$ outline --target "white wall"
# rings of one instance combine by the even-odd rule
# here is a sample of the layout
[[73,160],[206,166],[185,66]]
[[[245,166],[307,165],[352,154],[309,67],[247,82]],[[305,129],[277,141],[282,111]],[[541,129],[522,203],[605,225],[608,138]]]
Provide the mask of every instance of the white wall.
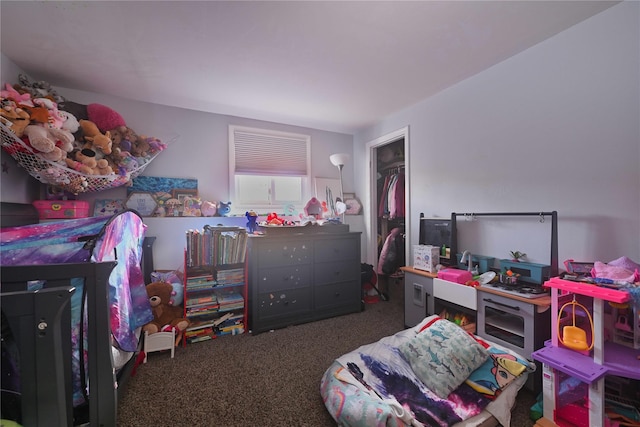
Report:
[[[431,98],[387,118],[355,135],[356,156],[364,159],[366,142],[407,125],[410,129],[411,156],[409,163],[411,186],[411,216],[417,219],[422,211],[428,216],[450,217],[451,212],[483,212],[558,211],[560,261],[571,258],[581,261],[609,261],[625,255],[640,263],[640,2],[623,2]],[[470,249],[475,253],[504,258],[512,250],[538,254],[547,250],[547,254],[534,256],[548,259],[548,245],[539,242],[542,232],[514,227],[511,242],[497,250],[493,235],[485,233],[479,241],[466,241],[461,249]],[[355,172],[357,193],[364,193],[367,165],[359,163]],[[413,244],[418,242],[418,221],[413,221],[409,235]]]

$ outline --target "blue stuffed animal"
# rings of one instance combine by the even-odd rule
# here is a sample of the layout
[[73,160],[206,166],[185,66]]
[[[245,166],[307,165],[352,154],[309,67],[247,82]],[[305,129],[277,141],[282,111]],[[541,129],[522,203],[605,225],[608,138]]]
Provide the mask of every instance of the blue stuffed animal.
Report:
[[230,201],[226,203],[222,201],[218,202],[217,212],[219,216],[227,217],[230,216],[231,210],[231,201]]
[[257,230],[257,221],[258,215],[253,211],[246,211],[245,215],[248,221],[247,222],[246,227],[249,233],[252,234]]

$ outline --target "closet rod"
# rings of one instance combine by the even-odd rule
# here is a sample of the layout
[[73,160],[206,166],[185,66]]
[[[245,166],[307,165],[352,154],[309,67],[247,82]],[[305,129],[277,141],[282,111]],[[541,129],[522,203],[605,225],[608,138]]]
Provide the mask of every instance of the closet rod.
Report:
[[539,216],[541,215],[546,216],[550,216],[557,215],[557,211],[552,211],[548,212],[542,211],[540,212],[506,212],[484,213],[452,213],[452,216]]
[[558,237],[558,220],[557,211],[543,212],[507,212],[485,213],[458,213],[452,212],[451,217],[451,251],[452,257],[456,255],[458,250],[457,239],[457,222],[456,218],[459,216],[475,217],[482,216],[539,216],[551,216],[550,268],[551,277],[556,277],[559,273],[559,260]]

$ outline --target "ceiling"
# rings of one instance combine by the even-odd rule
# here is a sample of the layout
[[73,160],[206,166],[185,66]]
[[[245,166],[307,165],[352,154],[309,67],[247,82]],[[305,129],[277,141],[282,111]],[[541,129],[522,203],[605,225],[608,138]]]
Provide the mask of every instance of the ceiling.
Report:
[[111,95],[160,104],[346,133],[350,133],[427,98],[530,47],[618,3],[610,1],[281,1],[196,1],[0,1],[2,52],[35,80],[45,80],[55,86]]

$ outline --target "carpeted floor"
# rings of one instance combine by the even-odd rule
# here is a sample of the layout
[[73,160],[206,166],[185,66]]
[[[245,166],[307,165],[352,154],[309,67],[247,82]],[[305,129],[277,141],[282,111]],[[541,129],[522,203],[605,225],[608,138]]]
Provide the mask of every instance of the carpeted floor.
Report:
[[[118,426],[215,426],[291,426],[328,427],[336,425],[324,406],[319,390],[320,380],[324,372],[337,357],[358,347],[399,331],[404,327],[402,281],[391,285],[389,290],[390,301],[366,305],[366,309],[362,312],[290,327],[256,335],[230,336],[177,348],[174,360],[167,352],[150,353],[147,364],[138,366],[136,375],[130,379],[121,394],[118,417]],[[535,401],[534,394],[523,388],[519,395],[512,419],[512,426],[522,427],[535,425],[529,418],[529,409]]]

